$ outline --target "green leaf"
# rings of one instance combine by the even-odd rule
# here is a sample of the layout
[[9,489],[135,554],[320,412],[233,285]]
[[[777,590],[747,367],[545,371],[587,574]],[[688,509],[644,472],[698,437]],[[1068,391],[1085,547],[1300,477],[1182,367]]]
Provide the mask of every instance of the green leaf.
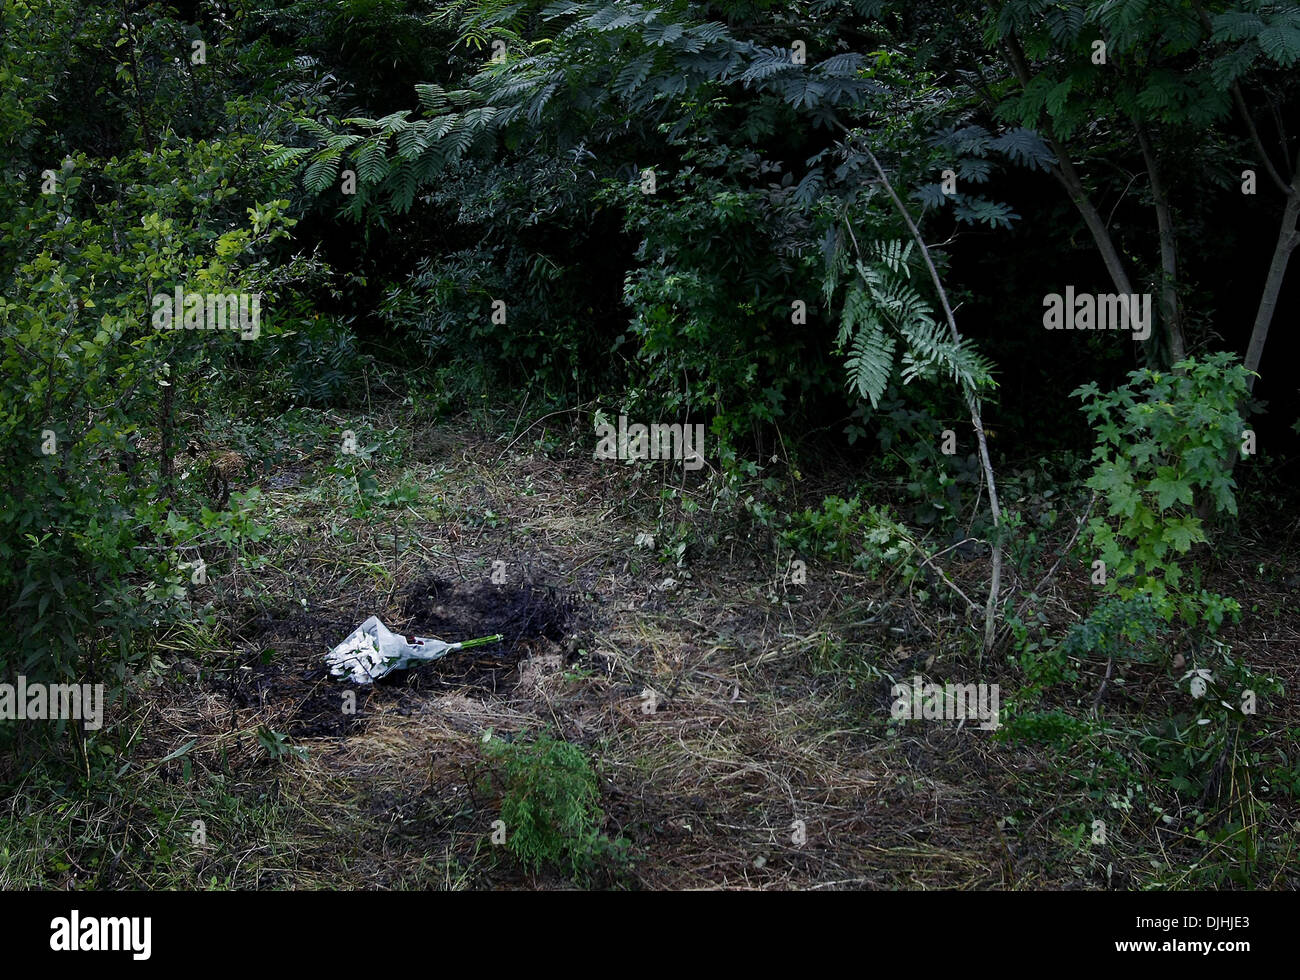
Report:
[[1159,506],[1163,512],[1179,502],[1189,505],[1193,503],[1194,496],[1190,482],[1184,478],[1180,478],[1176,468],[1166,466],[1157,468],[1157,477],[1149,482],[1146,489],[1157,494]]
[[1178,554],[1185,553],[1195,544],[1200,543],[1206,540],[1200,519],[1194,516],[1189,516],[1178,520],[1166,521],[1164,529],[1164,541],[1168,542]]

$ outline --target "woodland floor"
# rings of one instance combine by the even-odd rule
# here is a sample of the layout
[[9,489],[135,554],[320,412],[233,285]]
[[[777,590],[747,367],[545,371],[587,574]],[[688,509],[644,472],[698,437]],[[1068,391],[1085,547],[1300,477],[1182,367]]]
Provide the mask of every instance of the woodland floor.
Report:
[[[544,730],[584,748],[598,773],[606,834],[628,840],[635,860],[596,885],[639,888],[976,889],[1189,887],[1214,848],[1112,799],[1092,802],[1111,830],[1106,846],[1073,837],[1088,798],[1049,748],[1011,744],[977,728],[934,721],[890,725],[890,676],[996,681],[1005,663],[977,664],[962,606],[944,598],[922,605],[909,590],[832,563],[809,562],[807,585],[788,585],[769,542],[706,507],[691,516],[712,546],[691,546],[681,568],[636,540],[656,530],[664,479],[682,480],[680,470],[652,474],[573,453],[545,453],[523,439],[492,439],[444,422],[413,433],[404,459],[378,474],[380,485],[408,488],[384,505],[350,513],[330,491],[329,448],[284,459],[256,475],[273,533],[256,549],[263,567],[222,580],[220,625],[168,630],[160,639],[146,688],[114,709],[131,733],[130,760],[111,793],[7,805],[14,824],[47,840],[45,856],[8,854],[0,884],[14,886],[309,888],[573,888],[560,872],[529,873],[490,840],[498,803],[482,783],[484,732],[515,738]],[[1275,538],[1220,549],[1214,573],[1249,613],[1222,638],[1254,665],[1298,689],[1300,630],[1294,612],[1295,552],[1278,554]],[[323,668],[324,653],[372,613],[396,631],[458,639],[502,632],[503,643],[420,667],[358,691],[355,715],[342,711],[342,688]],[[1276,793],[1250,812],[1259,849],[1258,887],[1300,885],[1296,797]],[[1150,665],[1111,685],[1103,709],[1122,714],[1171,691],[1176,676]],[[1062,570],[1044,606],[1063,623],[1077,617],[1084,572]],[[1278,752],[1295,763],[1296,700],[1285,698],[1268,724]],[[944,573],[977,595],[984,563],[949,558]],[[256,732],[278,732],[306,754],[272,759]]]

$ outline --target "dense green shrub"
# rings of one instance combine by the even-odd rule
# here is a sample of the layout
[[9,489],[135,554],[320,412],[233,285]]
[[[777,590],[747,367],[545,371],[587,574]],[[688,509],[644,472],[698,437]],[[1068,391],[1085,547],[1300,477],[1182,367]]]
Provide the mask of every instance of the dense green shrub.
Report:
[[1187,625],[1217,629],[1226,615],[1238,615],[1238,603],[1196,588],[1200,575],[1193,569],[1191,588],[1184,584],[1183,558],[1196,545],[1207,542],[1203,519],[1197,512],[1198,495],[1217,511],[1236,515],[1237,507],[1227,461],[1241,450],[1246,426],[1240,410],[1247,393],[1247,373],[1231,354],[1219,353],[1200,360],[1188,359],[1167,373],[1145,369],[1131,373],[1129,383],[1104,394],[1092,383],[1074,392],[1084,400],[1084,410],[1096,431],[1095,470],[1086,485],[1101,495],[1104,512],[1092,518],[1087,529],[1095,559],[1104,563],[1106,592],[1124,599],[1147,595],[1157,613],[1168,622],[1179,616]]
[[605,816],[599,806],[599,786],[589,760],[579,747],[543,734],[531,742],[491,740],[484,745],[484,753],[497,770],[502,786],[500,818],[505,825],[506,845],[524,865],[535,869],[547,864],[564,867],[575,876],[587,875],[603,862],[626,853],[625,841],[610,841],[600,831]]
[[[161,6],[145,5],[126,16],[65,3],[31,6],[19,0],[4,0],[0,13],[0,192],[0,603],[8,625],[0,652],[0,672],[121,679],[146,650],[132,641],[136,632],[181,613],[177,562],[166,539],[169,514],[198,507],[184,498],[179,460],[196,413],[252,343],[232,331],[170,330],[156,323],[154,298],[180,287],[190,293],[259,294],[270,325],[276,302],[299,270],[274,262],[276,243],[288,235],[287,174],[266,167],[260,126],[286,122],[286,105],[263,69],[267,52],[235,32],[217,32],[208,50],[210,66],[177,58],[178,45],[190,51],[192,28]],[[85,115],[85,95],[98,89],[109,123]],[[260,119],[249,118],[245,94],[258,89]]]

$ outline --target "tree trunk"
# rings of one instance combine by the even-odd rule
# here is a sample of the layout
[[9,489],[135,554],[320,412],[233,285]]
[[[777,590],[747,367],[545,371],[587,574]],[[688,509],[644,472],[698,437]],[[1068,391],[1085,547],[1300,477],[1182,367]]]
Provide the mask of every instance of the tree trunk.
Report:
[[[1300,160],[1298,160],[1265,284],[1257,310],[1244,362],[1246,369],[1257,372],[1281,291],[1292,252],[1300,245],[1300,234],[1297,230],[1297,225],[1300,220]],[[1248,378],[1248,384],[1253,392],[1255,377]]]
[[1186,352],[1178,290],[1178,269],[1176,232],[1169,200],[1161,178],[1155,153],[1144,125],[1135,119],[1135,129],[1146,165],[1156,213],[1162,265],[1162,294],[1161,301],[1166,347],[1171,365],[1185,360]]
[[[1252,373],[1247,378],[1247,391],[1253,391],[1264,348],[1283,284],[1291,254],[1300,244],[1300,231],[1296,230],[1300,217],[1300,159],[1298,159],[1295,173],[1284,210],[1278,236],[1256,314],[1243,365]],[[1229,453],[1223,465],[1224,473],[1230,478],[1241,456],[1240,452],[1235,450]],[[1205,521],[1210,515],[1208,504],[1204,504],[1198,507],[1198,514]]]
[[1078,210],[1094,240],[1117,292],[1126,295],[1133,295],[1135,291],[1129,278],[1118,250],[1104,220],[1091,201],[1080,177],[1069,158],[1065,147],[1054,136],[1049,136],[1046,140],[1059,162],[1053,169],[1053,174],[1066,190]]
[[[1123,295],[1133,295],[1135,291],[1127,274],[1123,260],[1110,234],[1105,221],[1091,201],[1081,177],[1070,159],[1067,147],[1051,132],[1039,131],[1058,160],[1051,172],[1066,191],[1078,210],[1095,242],[1116,290]],[[1017,78],[1023,87],[1029,83],[1029,73],[1024,54],[1017,39],[1013,36],[1007,40],[1006,48],[1008,59]]]

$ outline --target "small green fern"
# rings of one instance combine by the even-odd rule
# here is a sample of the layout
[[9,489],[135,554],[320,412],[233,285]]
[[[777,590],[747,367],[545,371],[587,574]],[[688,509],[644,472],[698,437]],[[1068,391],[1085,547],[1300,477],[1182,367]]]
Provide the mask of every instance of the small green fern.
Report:
[[893,240],[872,243],[863,259],[853,264],[858,274],[846,291],[837,343],[840,353],[847,353],[848,386],[876,407],[894,373],[898,338],[902,340],[901,375],[905,384],[917,379],[947,376],[965,389],[973,390],[992,385],[992,366],[967,339],[956,343],[935,316],[932,305],[912,283],[911,262],[913,243]]
[[491,738],[483,745],[485,757],[495,768],[503,786],[500,816],[507,832],[506,845],[525,867],[535,870],[549,864],[566,868],[572,876],[581,880],[603,863],[615,869],[628,858],[628,844],[621,838],[611,840],[599,831],[605,816],[599,805],[599,783],[590,761],[580,747],[542,733],[534,742],[506,742]]

